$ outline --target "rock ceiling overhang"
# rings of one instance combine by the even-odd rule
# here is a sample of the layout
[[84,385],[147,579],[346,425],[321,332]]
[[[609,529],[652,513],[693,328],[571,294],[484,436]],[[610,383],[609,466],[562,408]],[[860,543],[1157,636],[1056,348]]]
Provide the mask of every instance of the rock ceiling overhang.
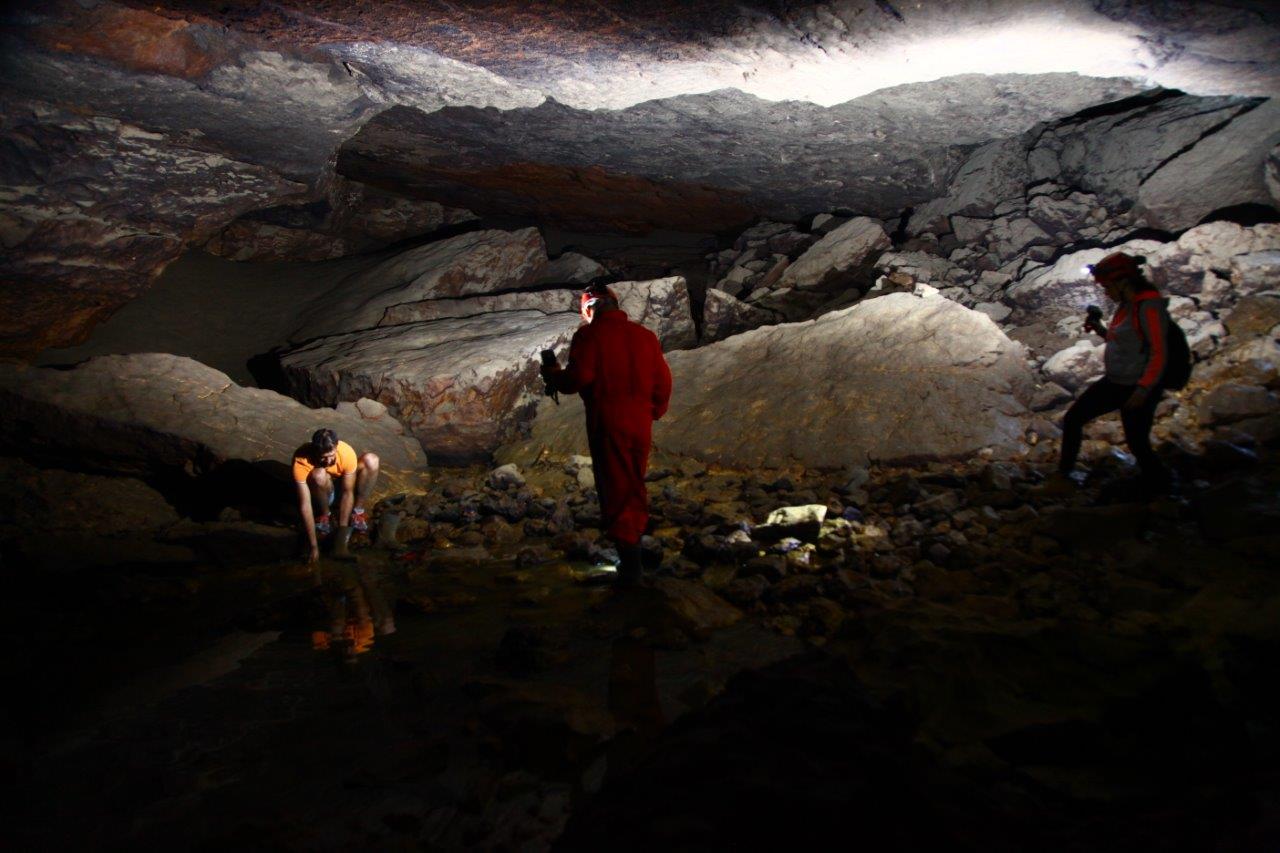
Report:
[[[481,196],[505,175],[553,168],[575,178],[584,169],[604,170],[606,190],[636,179],[673,184],[678,199],[707,187],[724,195],[729,219],[734,205],[795,215],[836,205],[879,214],[934,194],[960,146],[971,146],[1154,85],[1200,94],[1266,95],[1280,91],[1280,30],[1267,3],[1004,2],[682,3],[667,0],[567,2],[483,2],[307,0],[207,2],[60,3],[19,3],[6,19],[6,71],[14,93],[105,114],[157,131],[185,133],[231,157],[278,171],[286,178],[314,182],[344,141],[352,162],[378,156],[417,163],[406,184]],[[507,193],[538,210],[537,180],[526,194]]]
[[10,257],[0,267],[0,307],[12,321],[0,350],[27,351],[74,339],[139,291],[188,245],[199,245],[244,212],[319,198],[334,170],[411,195],[590,230],[730,230],[758,215],[790,218],[836,207],[886,217],[941,194],[950,175],[973,146],[1157,85],[1201,95],[1271,96],[1280,89],[1280,30],[1273,4],[1260,2],[896,2],[889,0],[826,3],[528,2],[277,0],[119,2],[20,0],[0,12],[2,232]]

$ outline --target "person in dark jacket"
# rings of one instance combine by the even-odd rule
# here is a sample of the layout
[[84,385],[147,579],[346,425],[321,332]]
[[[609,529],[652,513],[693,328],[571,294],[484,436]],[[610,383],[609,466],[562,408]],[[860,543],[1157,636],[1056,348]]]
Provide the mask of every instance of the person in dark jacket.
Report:
[[625,584],[639,581],[641,572],[639,541],[648,523],[648,503],[645,483],[653,423],[666,413],[671,392],[671,375],[656,334],[626,317],[612,291],[601,285],[592,285],[582,294],[580,308],[585,323],[572,337],[567,367],[552,363],[543,366],[543,377],[549,388],[565,393],[579,393],[584,400],[589,447],[601,506],[602,529],[616,543],[621,561],[619,576]]
[[1152,489],[1162,489],[1168,480],[1163,466],[1151,447],[1149,436],[1156,408],[1162,396],[1161,380],[1168,360],[1167,342],[1170,319],[1165,300],[1146,279],[1140,268],[1145,259],[1118,252],[1109,255],[1088,268],[1094,279],[1117,307],[1107,328],[1092,318],[1086,322],[1086,329],[1106,338],[1104,376],[1091,385],[1069,409],[1064,417],[1059,474],[1063,477],[1070,474],[1076,463],[1085,424],[1101,415],[1120,410],[1126,441],[1141,469],[1144,485]]

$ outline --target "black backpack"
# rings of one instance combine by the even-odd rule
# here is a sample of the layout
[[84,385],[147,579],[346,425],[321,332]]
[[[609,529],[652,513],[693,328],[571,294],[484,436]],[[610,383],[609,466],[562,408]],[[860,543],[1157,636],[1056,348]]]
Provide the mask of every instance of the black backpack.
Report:
[[[1166,363],[1160,386],[1168,390],[1180,390],[1186,387],[1190,378],[1193,364],[1189,345],[1184,332],[1174,318],[1166,310],[1167,324]],[[1133,324],[1139,335],[1143,336],[1142,327],[1138,315],[1137,304],[1132,313]],[[1168,300],[1162,300],[1166,306]]]

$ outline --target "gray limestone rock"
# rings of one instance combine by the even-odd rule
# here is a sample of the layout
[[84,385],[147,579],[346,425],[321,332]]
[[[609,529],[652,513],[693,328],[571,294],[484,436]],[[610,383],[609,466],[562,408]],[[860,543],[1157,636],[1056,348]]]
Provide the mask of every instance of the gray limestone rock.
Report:
[[1241,296],[1270,291],[1280,290],[1280,249],[1252,253],[1234,256],[1230,264],[1230,279],[1236,294]]
[[372,419],[332,409],[312,409],[272,391],[238,386],[222,373],[190,359],[163,353],[96,357],[68,371],[0,364],[0,433],[34,453],[74,461],[77,466],[110,473],[157,474],[179,471],[198,477],[231,462],[249,462],[285,480],[294,451],[318,428],[332,428],[359,452],[377,451],[385,468],[407,470],[424,467],[426,459],[417,440],[407,436],[387,419]]
[[664,350],[686,349],[696,345],[696,331],[693,321],[687,284],[681,275],[647,281],[612,282],[609,286],[617,295],[620,307],[632,321],[639,323],[654,332],[662,343]]
[[[675,390],[669,414],[655,425],[654,444],[661,449],[737,466],[796,464],[840,468],[869,461],[962,455],[986,447],[1008,453],[1018,448],[1024,428],[1021,421],[1035,386],[1021,347],[1008,339],[988,318],[942,298],[922,298],[903,293],[876,298],[807,322],[760,328],[705,347],[670,355]],[[586,447],[580,406],[571,403],[557,408],[542,403],[530,437],[499,450],[500,460],[521,462],[535,458],[545,447],[565,454]]]
[[545,314],[578,313],[577,291],[557,289],[555,290],[521,291],[490,295],[465,297],[453,299],[433,299],[397,304],[386,309],[377,326],[390,326],[441,319],[467,317],[509,311],[539,311]]
[[1280,323],[1280,295],[1255,295],[1242,297],[1234,308],[1224,319],[1224,324],[1232,336],[1242,338],[1259,336],[1267,334]]
[[516,488],[524,486],[525,480],[517,465],[508,463],[500,466],[490,471],[486,478],[486,484],[492,488],[501,489]]
[[779,282],[779,286],[801,289],[814,289],[851,280],[866,269],[879,252],[889,247],[890,241],[879,222],[867,217],[858,217],[833,230],[811,247],[784,271]]
[[303,340],[350,331],[373,328],[382,323],[387,312],[397,306],[436,298],[471,296],[528,285],[546,263],[545,245],[536,227],[513,232],[490,230],[471,232],[410,249],[341,282],[314,303],[293,335],[293,340]]
[[980,302],[972,306],[975,311],[982,313],[989,317],[996,323],[1000,323],[1006,320],[1012,314],[1012,309],[1008,306],[1000,303]]
[[459,460],[484,459],[495,446],[518,436],[530,420],[543,389],[539,374],[539,352],[546,348],[560,350],[562,363],[568,342],[581,321],[575,313],[549,314],[525,310],[404,324],[320,338],[285,353],[280,359],[294,396],[316,405],[332,405],[340,401],[367,397],[383,403],[436,459]]
[[1071,346],[1054,354],[1043,365],[1043,372],[1051,381],[1071,391],[1076,391],[1103,374],[1103,359],[1104,345],[1081,339]]
[[968,274],[955,263],[931,253],[919,251],[890,251],[882,253],[875,266],[887,274],[898,272],[906,273],[914,281],[932,284],[939,287],[964,277]]
[[1272,204],[1274,200],[1266,185],[1264,165],[1270,153],[1280,141],[1280,103],[1273,99],[1225,120],[1221,127],[1204,131],[1190,148],[1160,163],[1157,169],[1144,179],[1137,194],[1137,212],[1150,225],[1171,230],[1181,229],[1195,224],[1216,209],[1249,203]]
[[1229,383],[1224,383],[1213,388],[1200,402],[1198,412],[1200,421],[1203,425],[1210,426],[1229,424],[1247,419],[1280,413],[1280,396],[1264,387]]

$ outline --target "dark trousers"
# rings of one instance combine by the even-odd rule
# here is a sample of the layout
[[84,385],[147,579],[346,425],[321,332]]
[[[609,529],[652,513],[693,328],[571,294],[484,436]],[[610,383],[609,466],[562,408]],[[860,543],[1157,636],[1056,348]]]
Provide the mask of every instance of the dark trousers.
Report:
[[1142,407],[1133,411],[1122,409],[1123,405],[1134,391],[1135,385],[1120,385],[1103,378],[1090,386],[1068,410],[1064,418],[1059,470],[1065,474],[1074,468],[1080,448],[1084,426],[1095,418],[1120,409],[1126,441],[1130,450],[1136,458],[1144,478],[1153,482],[1161,482],[1166,478],[1163,466],[1151,448],[1150,433],[1156,408],[1164,392],[1158,385],[1151,391]]

